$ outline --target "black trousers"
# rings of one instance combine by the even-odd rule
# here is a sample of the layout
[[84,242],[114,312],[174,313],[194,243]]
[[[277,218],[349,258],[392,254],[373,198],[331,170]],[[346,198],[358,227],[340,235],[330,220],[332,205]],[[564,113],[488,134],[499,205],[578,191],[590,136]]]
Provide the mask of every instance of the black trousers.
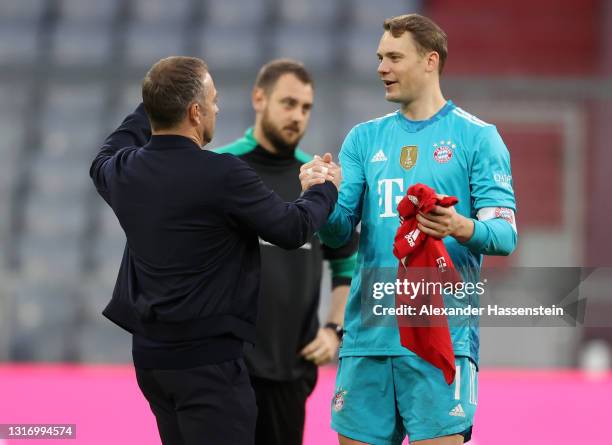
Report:
[[254,393],[251,386],[244,359],[238,359],[216,364],[211,364],[189,369],[169,370],[136,369],[137,381],[155,416],[163,445],[253,445],[254,441],[257,410]]
[[305,417],[306,400],[315,387],[317,377],[315,372],[312,376],[293,381],[282,382],[258,378],[251,375],[251,380],[257,401],[258,413],[255,440],[256,445],[302,445]]

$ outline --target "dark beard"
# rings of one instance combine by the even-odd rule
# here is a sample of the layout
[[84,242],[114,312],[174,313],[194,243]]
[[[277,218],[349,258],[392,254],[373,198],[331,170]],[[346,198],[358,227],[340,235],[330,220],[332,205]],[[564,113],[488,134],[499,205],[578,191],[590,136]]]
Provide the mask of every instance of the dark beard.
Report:
[[295,143],[290,143],[286,141],[282,135],[272,124],[268,119],[266,115],[264,115],[261,122],[261,128],[263,133],[266,138],[279,153],[286,154],[293,154],[301,138],[298,138]]

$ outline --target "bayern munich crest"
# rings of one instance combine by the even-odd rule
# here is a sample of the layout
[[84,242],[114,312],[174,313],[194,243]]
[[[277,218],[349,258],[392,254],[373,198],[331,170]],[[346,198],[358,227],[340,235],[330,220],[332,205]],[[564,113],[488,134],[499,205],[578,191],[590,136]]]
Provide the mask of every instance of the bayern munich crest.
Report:
[[495,218],[500,218],[505,220],[511,224],[514,224],[514,215],[512,210],[507,208],[496,207],[495,212]]
[[453,152],[457,145],[453,143],[449,140],[446,141],[442,140],[438,143],[434,143],[433,146],[435,150],[433,154],[435,160],[439,163],[444,164],[449,162],[453,156]]
[[346,390],[340,390],[342,389],[338,390],[334,396],[333,401],[333,407],[334,411],[339,412],[343,407],[345,402],[344,397],[345,396],[347,392]]

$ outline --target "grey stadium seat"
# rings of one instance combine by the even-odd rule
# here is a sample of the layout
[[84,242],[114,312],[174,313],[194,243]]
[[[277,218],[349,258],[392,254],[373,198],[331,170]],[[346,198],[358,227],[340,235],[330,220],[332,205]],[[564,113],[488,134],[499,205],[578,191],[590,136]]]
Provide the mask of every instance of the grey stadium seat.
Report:
[[[256,27],[252,26],[246,26],[235,29],[213,23],[207,24],[203,25],[198,33],[198,43],[201,50],[201,57],[206,61],[210,68],[214,77],[216,69],[239,70],[250,70],[255,75],[258,68],[257,64],[260,59],[260,51],[261,45],[258,31]],[[253,82],[250,78],[248,82]]]
[[185,47],[184,37],[180,27],[162,26],[153,27],[143,24],[131,26],[128,30],[126,40],[126,61],[130,66],[143,70],[143,78],[144,76],[144,71],[160,59],[170,56],[177,55],[184,55]]
[[256,27],[260,25],[264,22],[267,13],[266,6],[266,0],[251,0],[247,1],[241,0],[225,0],[221,1],[215,0],[208,0],[205,7],[206,23],[212,26],[223,27],[233,27],[237,30],[244,26],[250,27],[252,26]]
[[54,63],[60,66],[76,67],[91,66],[95,66],[102,67],[109,63],[112,47],[110,27],[97,24],[75,23],[63,23],[58,25],[53,34],[53,41],[52,50]]
[[67,23],[107,25],[108,26],[116,17],[120,4],[120,0],[59,0],[60,22]]
[[175,0],[171,1],[163,0],[132,0],[133,14],[133,20],[137,23],[150,25],[155,24],[167,24],[178,25],[176,28],[177,32],[180,33],[183,25],[189,17],[191,10],[192,0]]
[[330,25],[334,23],[337,17],[339,10],[339,2],[335,0],[312,0],[308,1],[298,0],[283,0],[280,4],[280,22],[289,26],[309,25],[307,26],[324,25]]
[[334,62],[334,41],[330,29],[324,27],[302,26],[291,26],[287,25],[278,27],[275,33],[274,40],[276,46],[275,51],[275,57],[291,57],[302,61],[309,69],[313,70],[329,68]]

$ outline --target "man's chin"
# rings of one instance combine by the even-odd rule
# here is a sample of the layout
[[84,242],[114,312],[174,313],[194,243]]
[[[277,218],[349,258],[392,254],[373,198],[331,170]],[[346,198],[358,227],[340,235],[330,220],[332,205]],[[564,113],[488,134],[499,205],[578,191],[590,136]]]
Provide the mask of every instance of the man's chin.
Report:
[[401,101],[400,97],[396,94],[387,92],[385,94],[385,100],[386,100],[393,103],[400,103]]

